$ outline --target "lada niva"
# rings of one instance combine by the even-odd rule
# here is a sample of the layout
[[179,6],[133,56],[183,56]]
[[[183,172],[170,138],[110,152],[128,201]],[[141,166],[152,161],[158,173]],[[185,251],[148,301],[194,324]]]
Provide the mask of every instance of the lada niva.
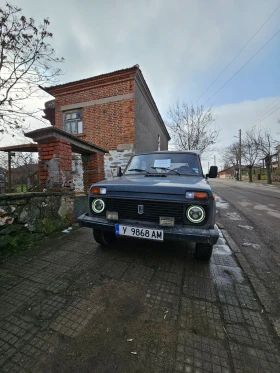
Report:
[[139,154],[132,157],[123,173],[118,168],[118,177],[113,179],[99,182],[91,186],[89,196],[89,213],[81,215],[78,220],[80,226],[92,228],[95,241],[101,245],[108,245],[113,244],[118,236],[127,237],[133,237],[138,239],[159,241],[176,240],[195,243],[195,258],[206,261],[211,258],[213,246],[218,240],[219,234],[215,226],[216,205],[214,196],[207,178],[217,176],[217,167],[212,166],[208,175],[204,176],[198,152],[190,151],[161,151],[157,152]]

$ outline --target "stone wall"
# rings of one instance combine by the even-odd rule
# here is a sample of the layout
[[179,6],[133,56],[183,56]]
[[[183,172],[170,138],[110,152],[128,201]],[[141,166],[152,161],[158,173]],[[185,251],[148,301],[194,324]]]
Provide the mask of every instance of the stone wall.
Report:
[[105,178],[108,179],[115,177],[116,177],[117,173],[117,168],[121,166],[122,172],[126,166],[132,155],[134,155],[134,148],[133,144],[119,144],[117,150],[110,150],[109,153],[105,154],[104,159]]
[[32,193],[16,194],[0,195],[0,254],[2,249],[17,246],[24,245],[24,242],[31,242],[37,239],[70,226],[73,222],[74,194],[70,193],[49,192],[47,193]]

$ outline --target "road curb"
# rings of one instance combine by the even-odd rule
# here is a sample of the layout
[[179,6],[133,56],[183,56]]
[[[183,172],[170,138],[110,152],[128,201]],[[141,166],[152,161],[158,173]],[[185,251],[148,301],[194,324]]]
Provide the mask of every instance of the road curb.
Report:
[[268,300],[269,298],[267,292],[265,288],[252,269],[248,261],[239,248],[235,242],[224,228],[222,228],[222,224],[217,223],[228,245],[236,257],[242,269],[248,277],[249,280],[254,290],[258,297],[260,302],[268,316],[271,323],[275,331],[279,336],[279,325],[276,329],[275,318],[271,315],[275,310],[272,302]]

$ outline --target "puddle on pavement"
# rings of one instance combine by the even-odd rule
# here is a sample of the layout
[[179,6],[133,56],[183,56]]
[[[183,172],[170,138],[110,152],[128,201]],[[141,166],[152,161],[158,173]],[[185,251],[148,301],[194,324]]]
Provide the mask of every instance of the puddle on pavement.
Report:
[[222,209],[228,209],[229,207],[229,203],[228,203],[224,201],[216,201],[216,207]]
[[238,203],[242,206],[245,207],[253,205],[252,204],[252,203],[245,201],[239,201]]
[[243,225],[245,226],[241,225],[238,225],[238,227],[248,230],[254,230],[254,227],[250,226]]
[[258,244],[257,244],[245,242],[245,243],[242,244],[242,246],[247,247],[251,247],[255,249],[259,249],[262,247]]
[[231,285],[238,284],[242,284],[247,281],[246,280],[242,273],[242,272],[241,268],[235,267],[221,266],[217,266],[217,279],[219,283],[226,283]]
[[230,213],[225,214],[230,218],[230,219],[235,221],[242,220],[243,220],[238,213],[234,212]]
[[267,213],[272,216],[278,218],[280,218],[280,213],[275,211],[268,211]]
[[222,198],[217,195],[216,196],[216,207],[222,209],[227,209],[229,208],[229,204],[228,202],[223,200]]
[[270,208],[268,206],[260,204],[258,204],[254,206],[254,209],[259,210],[270,210]]

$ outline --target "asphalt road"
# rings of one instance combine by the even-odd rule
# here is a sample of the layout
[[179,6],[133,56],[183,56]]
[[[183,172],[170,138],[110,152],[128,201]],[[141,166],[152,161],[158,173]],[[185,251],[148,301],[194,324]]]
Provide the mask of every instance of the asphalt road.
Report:
[[240,182],[233,180],[211,179],[210,183],[217,196],[217,222],[226,229],[248,261],[250,268],[250,278],[263,302],[266,310],[280,332],[280,288],[279,284],[280,278],[280,188],[276,186],[270,186],[263,184],[250,184],[246,182]]

